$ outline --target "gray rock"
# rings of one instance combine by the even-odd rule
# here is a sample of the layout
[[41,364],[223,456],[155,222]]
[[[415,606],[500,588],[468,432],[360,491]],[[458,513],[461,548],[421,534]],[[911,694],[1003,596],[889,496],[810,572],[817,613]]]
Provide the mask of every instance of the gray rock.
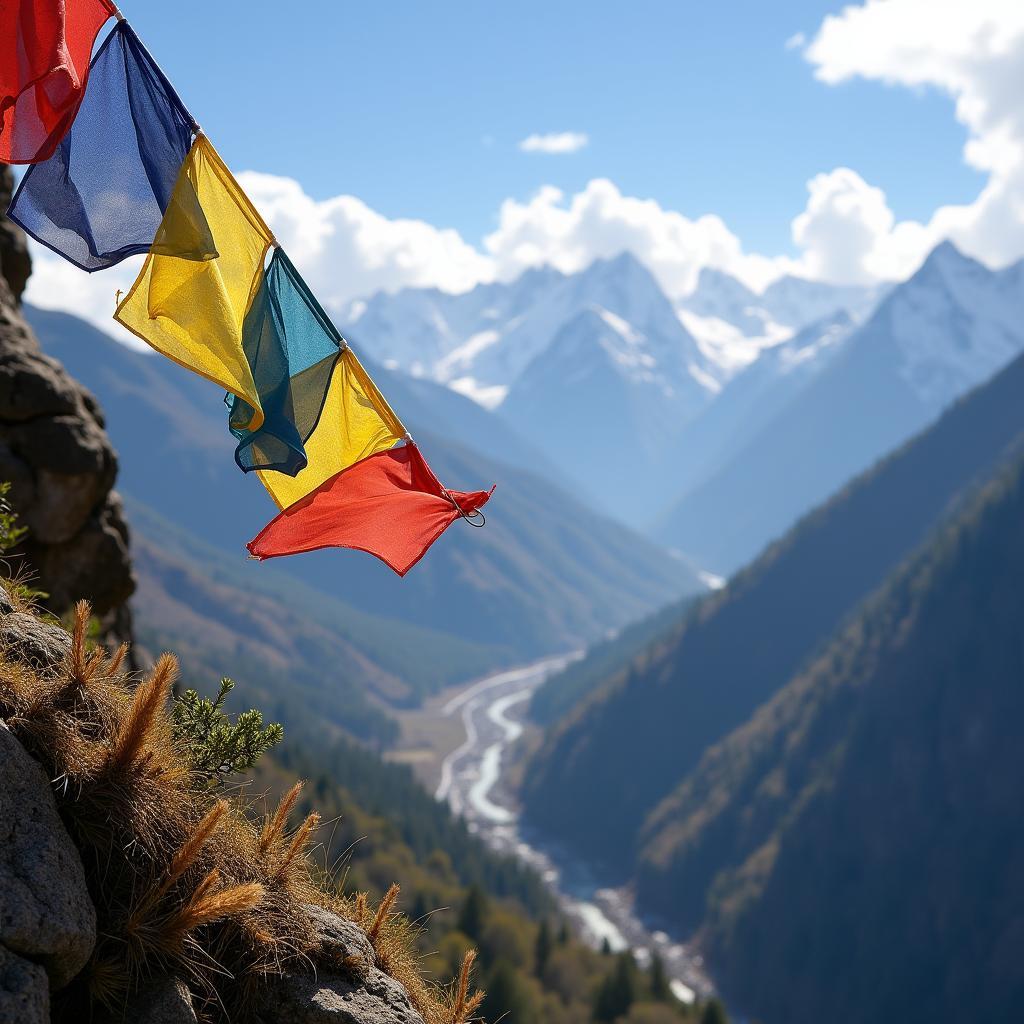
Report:
[[304,908],[309,917],[321,947],[323,962],[339,966],[343,964],[358,976],[365,976],[375,968],[375,954],[370,940],[358,925],[321,907],[310,904]]
[[49,985],[45,969],[41,966],[24,959],[0,946],[0,1024],[49,1024]]
[[[103,508],[88,519],[71,541],[57,544],[40,543],[30,532],[25,547],[30,563],[38,573],[40,588],[48,592],[47,605],[52,608],[69,609],[79,598],[88,597],[96,614],[103,615],[124,605],[134,590],[134,579],[130,572],[122,572],[121,567],[130,565],[125,526],[121,517],[119,497],[112,492]],[[98,572],[98,566],[109,565],[112,571],[108,574]]]
[[412,1006],[405,991],[396,981],[374,967],[366,978],[357,980],[339,974],[322,971],[315,975],[292,974],[270,982],[263,1018],[275,1024],[424,1024],[422,1017]]
[[[0,621],[0,648],[7,657],[28,665],[41,672],[49,674],[60,668],[71,647],[71,637],[62,629],[47,624],[30,614],[19,612],[7,613]],[[6,611],[10,606],[10,599],[5,591],[3,597]]]
[[374,950],[366,934],[354,923],[318,906],[308,905],[304,908],[321,947],[319,959],[322,968],[316,973],[295,973],[269,981],[268,997],[263,1013],[263,1020],[277,1024],[423,1024],[422,1017],[412,1006],[407,994],[400,984],[376,967]]
[[10,503],[30,533],[10,558],[17,568],[29,571],[36,587],[47,593],[46,606],[58,615],[67,612],[78,598],[89,599],[108,640],[130,640],[130,616],[120,612],[135,586],[128,550],[127,531],[120,503],[112,491],[117,471],[116,457],[104,428],[103,417],[95,397],[68,375],[60,362],[44,354],[21,313],[18,300],[32,267],[22,231],[3,215],[13,182],[9,167],[0,164],[0,480],[11,481]]
[[181,980],[166,976],[157,979],[144,986],[129,1002],[122,1016],[123,1024],[196,1024],[197,1017],[193,1007],[190,991],[187,985]]
[[[19,301],[31,271],[31,262],[25,235],[20,229],[5,217],[0,217],[0,276],[8,282],[15,302]],[[6,211],[13,194],[13,178],[7,168],[0,165],[0,211]]]
[[[40,766],[26,752],[4,723],[0,723],[0,943],[9,951],[30,959],[45,968],[51,987],[57,989],[68,983],[85,965],[96,943],[96,914],[87,889],[81,858],[59,817],[48,779]],[[19,616],[7,616],[7,622]]]

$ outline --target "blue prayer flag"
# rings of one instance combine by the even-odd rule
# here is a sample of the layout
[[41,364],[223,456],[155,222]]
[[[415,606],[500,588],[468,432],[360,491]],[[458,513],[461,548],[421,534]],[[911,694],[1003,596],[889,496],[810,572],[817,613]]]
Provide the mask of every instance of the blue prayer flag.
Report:
[[273,470],[295,477],[308,463],[304,445],[319,422],[326,400],[334,368],[345,342],[281,248],[276,248],[244,321],[242,346],[251,370],[264,415],[264,424],[254,432],[247,429],[254,411],[251,405],[234,394],[227,395],[230,431],[239,441],[235,460],[243,471]]
[[112,266],[128,256],[148,251],[159,228],[179,171],[189,149],[196,124],[153,59],[126,21],[119,21],[93,59],[87,90],[76,120],[52,157],[29,168],[10,206],[9,214],[27,233],[83,270],[91,272]]

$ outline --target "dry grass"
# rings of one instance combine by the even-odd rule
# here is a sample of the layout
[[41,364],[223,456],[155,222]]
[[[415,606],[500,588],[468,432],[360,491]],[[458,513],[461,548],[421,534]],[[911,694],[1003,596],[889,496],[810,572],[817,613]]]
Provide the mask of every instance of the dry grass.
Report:
[[122,672],[126,650],[110,654],[87,643],[89,607],[76,607],[69,653],[60,664],[39,670],[20,662],[11,650],[0,650],[0,716],[55,781],[60,811],[80,851],[98,916],[99,941],[90,963],[75,982],[55,999],[53,1020],[92,1020],[100,1007],[116,1015],[137,986],[149,977],[171,971],[189,982],[202,1021],[260,1021],[257,1007],[268,975],[309,968],[320,956],[315,930],[303,906],[315,903],[353,919],[368,933],[379,967],[401,983],[428,1024],[460,1024],[471,1019],[483,996],[469,993],[470,955],[450,989],[425,981],[415,951],[416,928],[396,910],[398,887],[394,885],[375,909],[364,896],[342,899],[313,864],[308,852],[320,820],[314,813],[289,834],[289,818],[302,786],[298,783],[258,825],[245,802],[218,800],[189,771],[187,753],[175,746],[170,717],[170,693],[178,669],[174,657],[165,653],[141,683]]

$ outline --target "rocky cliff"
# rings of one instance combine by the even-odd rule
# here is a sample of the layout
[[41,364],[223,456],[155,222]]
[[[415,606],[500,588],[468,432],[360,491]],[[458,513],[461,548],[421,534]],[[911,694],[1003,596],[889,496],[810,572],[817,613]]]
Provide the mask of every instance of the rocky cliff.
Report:
[[127,602],[135,587],[129,555],[128,533],[119,498],[112,489],[117,475],[117,459],[104,428],[103,415],[94,397],[68,374],[59,362],[45,355],[20,312],[20,299],[32,267],[23,232],[4,216],[14,180],[9,168],[0,164],[0,480],[11,481],[10,502],[29,532],[11,564],[14,571],[30,571],[34,586],[48,594],[45,604],[58,615],[67,612],[78,598],[89,599],[107,634],[119,640],[130,638],[131,626]]

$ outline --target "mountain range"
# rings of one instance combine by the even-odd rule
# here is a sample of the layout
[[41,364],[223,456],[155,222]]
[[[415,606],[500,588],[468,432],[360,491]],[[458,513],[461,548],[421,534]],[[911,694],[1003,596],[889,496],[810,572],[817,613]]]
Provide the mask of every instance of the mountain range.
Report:
[[544,686],[571,698],[540,700],[539,712],[563,711],[525,767],[522,792],[527,818],[544,834],[603,864],[609,879],[632,884],[641,910],[697,941],[732,1006],[767,1024],[846,1024],[892,1016],[905,1021],[953,1020],[967,1006],[972,1019],[1011,1020],[1024,992],[1015,954],[1024,920],[1024,894],[1018,877],[1024,842],[1014,803],[1024,772],[1017,727],[1021,717],[1020,581],[1024,564],[1024,366],[1023,356],[953,405],[938,421],[811,513],[717,593],[665,622],[664,614],[625,635],[617,660],[605,645]]
[[[932,427],[852,483],[803,520],[723,588],[668,625],[637,654],[605,667],[586,698],[549,729],[543,745],[531,762],[523,793],[526,815],[546,832],[584,851],[599,852],[612,872],[623,877],[632,871],[655,809],[687,776],[708,749],[749,718],[819,651],[845,620],[969,493],[1024,442],[1024,357],[1019,357],[1003,372],[956,404]],[[681,922],[692,923],[692,910]]]
[[[647,268],[629,252],[597,261],[574,275],[547,267],[527,271],[513,282],[481,285],[458,296],[431,289],[408,289],[352,303],[337,312],[343,327],[378,361],[419,378],[441,383],[492,409],[581,489],[591,503],[631,525],[645,524],[681,494],[698,468],[688,468],[688,459],[705,466],[703,441],[714,433],[702,427],[709,414],[716,423],[720,407],[743,436],[750,384],[730,392],[728,380],[760,356],[823,317],[846,315],[851,322],[865,311],[878,290],[839,287],[793,278],[778,281],[760,298],[723,273],[705,270],[692,297],[675,307]],[[795,344],[802,358],[778,354],[780,385],[772,401],[781,404],[811,367],[821,366],[827,343],[815,347],[804,336]],[[708,452],[738,441],[715,436]],[[765,359],[758,376],[768,384],[771,374]],[[798,360],[802,370],[790,378],[788,370]],[[693,425],[699,433],[691,441],[686,431]]]
[[[1024,349],[1024,328],[1018,312],[1024,299],[1024,262],[996,272],[959,252],[951,243],[942,243],[908,281],[891,289],[867,321],[823,347],[801,372],[782,403],[762,405],[771,415],[746,417],[743,430],[721,454],[704,479],[692,478],[684,494],[656,520],[654,535],[688,553],[714,572],[729,575],[751,559],[771,540],[782,535],[798,517],[934,419],[960,395],[991,376]],[[718,400],[719,409],[729,406],[735,392],[748,393],[747,376],[764,371],[761,359],[731,381]],[[696,423],[690,436],[700,445],[709,432]]]
[[1024,347],[1024,332],[1016,314],[1024,286],[1021,265],[993,272],[946,242],[906,282],[869,287],[839,286],[787,275],[758,294],[725,272],[704,268],[693,293],[672,304],[648,270],[629,253],[595,263],[573,275],[546,268],[528,271],[513,282],[486,284],[458,296],[421,288],[375,296],[342,309],[341,322],[378,360],[472,396],[496,412],[594,506],[649,534],[717,575],[730,575],[837,488],[933,420],[956,398],[1001,368]]
[[[546,462],[506,424],[466,398],[436,384],[377,367],[371,369],[441,477],[456,488],[498,483],[487,529],[470,531],[454,526],[409,577],[401,581],[372,557],[352,552],[325,552],[283,560],[273,568],[244,560],[244,545],[276,511],[259,482],[236,469],[221,394],[206,382],[149,353],[127,347],[71,315],[28,309],[26,313],[45,350],[60,359],[99,399],[120,458],[119,489],[136,504],[175,524],[190,541],[226,554],[239,565],[232,586],[258,588],[261,580],[282,575],[341,606],[378,619],[412,626],[455,640],[452,650],[471,655],[463,666],[470,675],[487,665],[506,664],[583,645],[681,595],[705,589],[693,566],[598,514],[538,472]],[[135,531],[161,549],[161,532],[152,517],[140,517]],[[417,678],[404,680],[415,692],[433,671],[410,657],[406,667]],[[202,569],[205,559],[179,546],[175,556]],[[145,581],[139,607],[146,608]]]

